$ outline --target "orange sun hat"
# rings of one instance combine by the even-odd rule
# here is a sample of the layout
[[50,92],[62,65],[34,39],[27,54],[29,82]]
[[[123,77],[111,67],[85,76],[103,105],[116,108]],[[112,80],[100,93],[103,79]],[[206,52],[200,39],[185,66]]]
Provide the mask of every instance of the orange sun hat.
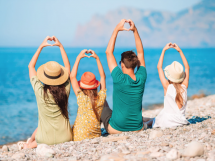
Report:
[[96,78],[94,74],[90,72],[85,72],[82,76],[80,81],[78,81],[78,83],[80,87],[80,88],[85,89],[90,89],[88,90],[97,89],[95,88],[99,87],[100,83],[97,79],[96,81]]

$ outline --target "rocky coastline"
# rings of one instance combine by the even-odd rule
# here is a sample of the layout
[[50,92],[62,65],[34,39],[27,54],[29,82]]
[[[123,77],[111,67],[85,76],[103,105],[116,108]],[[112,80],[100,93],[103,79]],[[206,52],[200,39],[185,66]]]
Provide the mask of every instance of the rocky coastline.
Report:
[[[147,160],[152,161],[156,160],[163,161],[173,160],[180,161],[215,161],[215,95],[211,95],[206,97],[187,101],[188,103],[186,113],[186,118],[193,124],[172,128],[160,129],[162,128],[149,129],[139,132],[125,132],[121,134],[114,135],[110,135],[106,137],[101,137],[93,139],[84,140],[79,142],[71,142],[50,146],[43,144],[39,145],[36,149],[19,150],[17,144],[5,145],[0,149],[0,161],[13,160],[35,160],[47,161],[51,160],[62,161],[88,160],[113,161],[122,161],[126,160],[131,161]],[[154,117],[159,113],[162,108],[153,108],[155,109],[143,111],[143,117]]]

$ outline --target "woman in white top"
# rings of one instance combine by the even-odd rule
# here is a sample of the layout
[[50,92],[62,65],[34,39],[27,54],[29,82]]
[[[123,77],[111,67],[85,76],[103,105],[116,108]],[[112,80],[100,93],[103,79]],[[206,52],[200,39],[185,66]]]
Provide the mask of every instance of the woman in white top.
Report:
[[[177,44],[168,43],[164,48],[161,55],[157,66],[160,80],[163,86],[164,90],[164,107],[160,113],[155,118],[151,119],[146,123],[148,126],[157,127],[165,128],[178,126],[186,124],[189,124],[185,117],[185,113],[187,102],[187,91],[189,80],[189,65],[182,51],[178,46]],[[183,63],[185,67],[185,72],[183,71],[183,67],[179,62],[175,61],[170,65],[169,65],[163,70],[162,68],[164,55],[166,50],[171,49],[169,48],[172,48],[176,49],[179,53],[182,59]],[[143,121],[147,121],[146,117]]]

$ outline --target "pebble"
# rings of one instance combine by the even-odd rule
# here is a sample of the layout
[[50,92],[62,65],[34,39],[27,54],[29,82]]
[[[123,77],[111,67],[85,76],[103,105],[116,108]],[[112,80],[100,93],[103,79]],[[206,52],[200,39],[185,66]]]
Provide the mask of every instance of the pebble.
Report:
[[13,157],[10,158],[17,160],[24,159],[25,158],[25,154],[23,153],[17,153],[11,156]]
[[164,134],[163,133],[162,131],[153,130],[149,135],[149,139],[153,139],[159,137],[160,137]]
[[55,153],[56,152],[47,145],[45,144],[39,144],[36,149],[36,153],[38,156],[49,157],[53,157],[53,156]]
[[164,155],[163,153],[159,152],[154,152],[149,155],[153,158],[155,158],[160,157]]
[[8,152],[9,150],[8,146],[4,145],[2,148],[3,153],[4,152]]
[[183,156],[193,157],[198,156],[200,156],[204,154],[204,148],[203,144],[202,144],[198,142],[194,141],[192,142],[188,145],[188,146],[182,153]]
[[177,159],[179,154],[177,153],[179,152],[175,149],[173,149],[167,153],[166,156],[167,159],[173,160]]

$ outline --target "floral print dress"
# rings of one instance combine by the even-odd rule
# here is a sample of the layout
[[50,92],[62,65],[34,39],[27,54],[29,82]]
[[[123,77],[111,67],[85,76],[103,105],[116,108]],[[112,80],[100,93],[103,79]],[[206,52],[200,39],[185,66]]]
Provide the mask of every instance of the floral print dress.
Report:
[[[77,115],[73,128],[73,140],[76,141],[80,141],[86,139],[90,139],[101,136],[101,129],[100,125],[101,125],[100,121],[98,121],[94,112],[92,106],[90,98],[86,95],[80,90],[79,92],[78,90],[77,98],[78,110]],[[106,89],[104,90],[100,90],[98,93],[98,98],[96,102],[96,109],[99,117],[100,119],[101,115],[106,98]]]

